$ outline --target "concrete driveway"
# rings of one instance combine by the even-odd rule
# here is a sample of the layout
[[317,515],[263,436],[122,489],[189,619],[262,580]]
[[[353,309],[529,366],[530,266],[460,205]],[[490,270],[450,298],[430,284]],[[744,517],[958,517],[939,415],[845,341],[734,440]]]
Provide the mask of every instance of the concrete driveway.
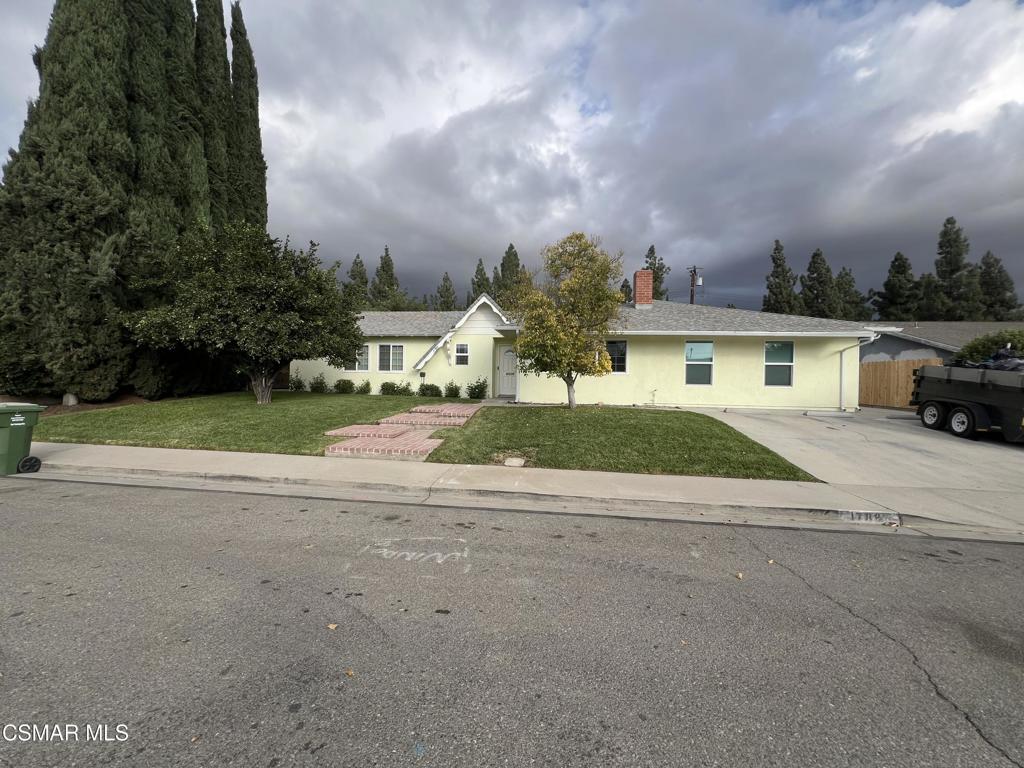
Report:
[[866,408],[857,414],[813,416],[791,412],[705,411],[766,446],[823,481],[903,515],[916,516],[958,524],[990,526],[1024,531],[1024,445],[1004,443],[1000,436],[983,436],[975,442],[924,428],[911,412]]

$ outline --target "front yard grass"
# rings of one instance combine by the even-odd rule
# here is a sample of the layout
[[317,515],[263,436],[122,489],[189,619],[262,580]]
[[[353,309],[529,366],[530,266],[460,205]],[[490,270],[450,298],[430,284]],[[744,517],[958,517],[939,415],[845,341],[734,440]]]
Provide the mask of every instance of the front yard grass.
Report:
[[568,469],[786,480],[815,481],[812,476],[731,427],[711,417],[691,412],[647,410],[634,408],[580,407],[572,411],[565,407],[531,407],[509,406],[482,408],[464,427],[439,430],[437,435],[446,441],[427,458],[433,462],[472,464],[500,463],[509,456],[525,457],[528,466]]
[[252,393],[233,393],[162,401],[41,418],[33,433],[35,441],[81,443],[313,455],[322,455],[326,446],[341,439],[323,436],[327,430],[358,423],[372,423],[378,419],[405,411],[417,405],[445,402],[441,399],[417,397],[321,394],[275,391],[271,405],[257,406]]

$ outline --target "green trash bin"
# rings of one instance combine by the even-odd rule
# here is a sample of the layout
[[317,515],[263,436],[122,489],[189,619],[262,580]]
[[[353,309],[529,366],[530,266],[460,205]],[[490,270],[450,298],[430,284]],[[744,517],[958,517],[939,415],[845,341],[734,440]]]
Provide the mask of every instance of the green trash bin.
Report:
[[38,414],[45,410],[44,406],[25,403],[0,403],[0,475],[9,475],[21,472],[37,472],[42,464],[38,458],[30,456],[33,429],[39,418]]

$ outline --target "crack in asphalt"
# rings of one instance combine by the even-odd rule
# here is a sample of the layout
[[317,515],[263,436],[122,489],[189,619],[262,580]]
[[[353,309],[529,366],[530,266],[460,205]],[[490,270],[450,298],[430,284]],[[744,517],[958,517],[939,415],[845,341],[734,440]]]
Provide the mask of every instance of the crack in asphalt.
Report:
[[[905,651],[910,657],[915,667],[921,671],[937,696],[946,703],[969,724],[983,742],[1017,768],[1024,768],[1024,766],[990,738],[968,712],[959,705],[951,696],[944,692],[913,649],[904,642],[884,629],[880,625],[860,614],[838,599],[813,584],[795,570],[778,559],[774,559],[774,564],[782,568],[796,578],[809,589],[843,610],[853,617],[869,626],[876,632]],[[773,558],[752,539],[740,530],[736,529],[740,536],[745,539],[750,546],[767,559]]]

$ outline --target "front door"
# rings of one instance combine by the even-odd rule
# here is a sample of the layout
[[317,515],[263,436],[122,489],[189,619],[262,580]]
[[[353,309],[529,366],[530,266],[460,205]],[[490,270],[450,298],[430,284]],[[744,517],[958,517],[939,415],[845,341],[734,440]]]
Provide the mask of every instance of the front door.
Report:
[[497,391],[498,397],[514,397],[516,393],[517,357],[513,347],[508,346],[499,347],[498,382]]

